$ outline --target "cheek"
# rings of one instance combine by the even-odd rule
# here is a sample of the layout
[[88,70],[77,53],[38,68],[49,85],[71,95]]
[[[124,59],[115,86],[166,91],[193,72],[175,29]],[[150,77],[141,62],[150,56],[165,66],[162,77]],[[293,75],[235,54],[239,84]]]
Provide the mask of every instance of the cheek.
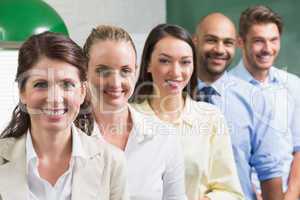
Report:
[[193,69],[193,66],[190,66],[186,68],[184,72],[184,75],[187,81],[189,81],[190,77],[191,78],[193,71],[194,67]]
[[134,89],[135,85],[135,78],[133,75],[132,77],[128,77],[123,79],[122,82],[123,89],[125,89],[131,92],[132,93]]
[[47,98],[47,94],[35,93],[29,93],[31,94],[27,94],[26,97],[25,102],[26,100],[26,106],[32,108],[37,108],[41,106],[46,103]]
[[69,108],[72,108],[72,110],[79,110],[80,108],[81,103],[82,105],[82,100],[80,91],[76,92],[75,92],[71,94],[69,94],[66,96],[66,100]]

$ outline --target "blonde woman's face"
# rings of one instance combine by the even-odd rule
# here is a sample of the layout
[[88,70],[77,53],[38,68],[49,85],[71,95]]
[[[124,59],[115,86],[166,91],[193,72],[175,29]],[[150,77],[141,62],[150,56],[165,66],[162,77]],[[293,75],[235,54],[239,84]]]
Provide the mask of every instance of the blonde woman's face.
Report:
[[89,53],[88,74],[88,80],[91,98],[94,106],[97,105],[97,108],[106,109],[106,107],[115,108],[120,108],[127,104],[129,98],[133,93],[136,77],[136,55],[134,50],[130,42],[120,41],[111,41],[99,41],[92,45]]

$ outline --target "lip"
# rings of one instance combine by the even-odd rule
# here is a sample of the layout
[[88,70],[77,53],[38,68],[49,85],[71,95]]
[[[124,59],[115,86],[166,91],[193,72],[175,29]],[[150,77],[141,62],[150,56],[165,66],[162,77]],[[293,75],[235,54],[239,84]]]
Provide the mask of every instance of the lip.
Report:
[[272,56],[270,55],[258,55],[256,56],[259,61],[265,63],[270,62],[272,60]]
[[208,59],[212,62],[210,63],[212,63],[216,65],[222,65],[223,64],[228,60],[224,58],[216,58],[212,57]]
[[105,90],[104,92],[105,94],[110,96],[114,98],[116,98],[121,97],[124,93],[124,91],[122,90]]
[[180,80],[165,80],[165,84],[169,87],[173,89],[178,89],[182,81]]
[[41,110],[44,115],[46,116],[48,121],[53,122],[57,122],[61,121],[64,117],[68,110],[69,109],[63,108],[61,108],[57,109],[59,108],[52,109],[46,108],[48,109],[43,109]]

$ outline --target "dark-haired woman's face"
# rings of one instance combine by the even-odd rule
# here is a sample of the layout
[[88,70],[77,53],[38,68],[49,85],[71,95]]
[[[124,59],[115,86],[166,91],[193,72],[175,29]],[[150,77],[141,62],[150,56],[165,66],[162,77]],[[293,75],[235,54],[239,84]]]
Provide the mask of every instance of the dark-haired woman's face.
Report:
[[152,74],[153,84],[155,85],[154,88],[156,88],[160,91],[154,91],[161,96],[175,95],[177,94],[181,95],[183,90],[187,85],[192,75],[194,63],[193,62],[193,53],[192,49],[188,43],[184,41],[171,36],[167,36],[156,43],[153,51],[151,56],[148,68],[148,72]]
[[31,127],[40,130],[61,131],[71,126],[72,123],[75,119],[80,109],[80,105],[83,103],[85,96],[85,87],[80,80],[79,74],[79,70],[74,66],[65,62],[49,59],[44,57],[28,71],[20,77],[27,78],[26,84],[20,93],[21,102],[26,105],[26,111],[30,115]]

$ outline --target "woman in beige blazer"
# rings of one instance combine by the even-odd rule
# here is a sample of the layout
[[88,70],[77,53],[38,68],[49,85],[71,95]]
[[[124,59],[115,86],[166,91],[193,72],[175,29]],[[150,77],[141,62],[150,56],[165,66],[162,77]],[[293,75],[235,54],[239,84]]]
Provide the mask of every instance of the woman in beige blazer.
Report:
[[16,78],[19,88],[20,101],[13,113],[10,123],[1,134],[0,145],[0,200],[28,199],[33,200],[48,200],[52,199],[67,200],[86,199],[119,200],[127,199],[125,188],[124,157],[121,151],[109,144],[89,136],[74,126],[73,121],[83,130],[87,127],[89,121],[86,117],[87,108],[84,109],[85,102],[86,60],[80,47],[67,37],[54,33],[47,32],[30,37],[22,46],[19,51],[18,66]]

